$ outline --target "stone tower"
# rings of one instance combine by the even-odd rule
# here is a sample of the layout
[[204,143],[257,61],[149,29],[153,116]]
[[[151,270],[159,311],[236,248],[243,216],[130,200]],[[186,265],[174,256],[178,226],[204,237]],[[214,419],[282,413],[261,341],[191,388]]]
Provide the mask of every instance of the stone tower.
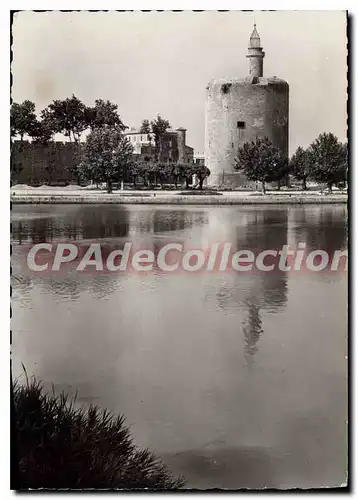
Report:
[[276,77],[263,77],[263,61],[265,56],[257,29],[255,24],[250,38],[247,56],[249,64],[249,75],[244,78],[222,78],[211,81],[207,86],[206,103],[205,136],[205,161],[211,172],[208,181],[208,186],[215,187],[236,187],[247,183],[245,176],[234,170],[234,160],[237,155],[237,150],[243,143],[254,140],[258,137],[268,137],[284,154],[288,155],[289,105],[289,87],[287,82]]

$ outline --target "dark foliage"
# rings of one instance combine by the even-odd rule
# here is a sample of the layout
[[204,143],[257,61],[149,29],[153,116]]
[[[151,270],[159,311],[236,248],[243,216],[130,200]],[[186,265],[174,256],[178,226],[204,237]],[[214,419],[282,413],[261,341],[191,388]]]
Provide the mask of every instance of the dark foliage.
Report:
[[329,190],[331,191],[334,184],[346,181],[348,167],[347,144],[340,143],[335,135],[331,133],[324,133],[319,135],[317,139],[309,146],[310,164],[310,174],[315,181],[319,182],[323,182],[327,184]]
[[150,123],[148,119],[144,119],[141,124],[140,131],[141,134],[150,134],[151,132],[151,127]]
[[258,138],[254,141],[244,143],[238,150],[238,154],[235,160],[235,169],[244,173],[249,180],[258,181],[262,183],[262,190],[265,194],[265,184],[268,182],[279,181],[285,177],[288,173],[288,160],[279,149],[278,150],[266,136],[265,138]]
[[26,100],[21,104],[13,102],[11,106],[10,113],[10,125],[11,137],[20,136],[20,139],[22,142],[25,135],[30,135],[33,129],[36,120],[35,105],[32,101]]
[[115,417],[107,411],[102,411],[92,406],[87,410],[75,407],[74,400],[70,400],[64,395],[58,396],[45,394],[41,386],[35,379],[26,386],[15,384],[13,395],[13,423],[18,464],[18,482],[17,489],[39,488],[62,489],[81,489],[85,488],[104,489],[112,488],[127,489],[175,489],[183,486],[184,482],[181,478],[173,478],[169,471],[159,459],[146,449],[140,449],[133,444],[132,438],[122,416]]
[[154,154],[157,162],[160,157],[161,150],[162,144],[162,137],[170,126],[170,122],[168,120],[164,119],[158,114],[156,118],[150,122],[150,127],[154,137],[156,154]]
[[101,99],[96,99],[94,107],[87,107],[85,111],[86,123],[92,130],[104,127],[104,126],[115,127],[123,132],[127,127],[123,123],[118,113],[118,105],[110,102],[109,100],[105,101]]
[[301,147],[298,147],[295,153],[290,160],[290,171],[296,180],[302,181],[302,189],[307,190],[307,180],[309,177],[311,165],[311,156],[309,150],[306,150]]
[[202,189],[203,189],[203,183],[206,177],[210,176],[210,169],[204,165],[198,165],[194,164],[193,167],[193,174],[196,174],[198,178],[199,182],[199,188]]

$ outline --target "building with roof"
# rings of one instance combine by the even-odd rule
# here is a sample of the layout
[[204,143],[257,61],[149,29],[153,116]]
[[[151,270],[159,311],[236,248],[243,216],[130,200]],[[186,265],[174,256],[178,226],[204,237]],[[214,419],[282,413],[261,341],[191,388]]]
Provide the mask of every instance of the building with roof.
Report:
[[[166,163],[166,162],[181,163],[193,163],[194,149],[186,144],[186,129],[181,127],[175,130],[168,129],[161,138],[161,144],[158,161]],[[133,154],[155,159],[155,143],[153,134],[144,134],[135,129],[131,129],[131,130],[124,133],[124,134],[133,146]]]

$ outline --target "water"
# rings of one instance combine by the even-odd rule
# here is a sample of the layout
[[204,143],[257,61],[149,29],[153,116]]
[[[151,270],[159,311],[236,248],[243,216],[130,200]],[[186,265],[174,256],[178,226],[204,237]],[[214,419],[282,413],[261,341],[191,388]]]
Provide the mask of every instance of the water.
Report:
[[206,488],[338,486],[346,481],[347,329],[347,273],[208,273],[174,275],[157,270],[144,276],[131,273],[120,275],[79,274],[74,271],[48,276],[29,274],[21,260],[25,245],[32,242],[68,240],[106,242],[120,246],[132,239],[149,249],[165,241],[188,242],[197,247],[211,241],[229,241],[241,249],[266,249],[306,242],[308,248],[331,250],[347,248],[347,209],[344,205],[307,206],[173,207],[94,205],[15,206],[13,210],[13,321],[13,374],[23,377],[21,362],[47,386],[77,394],[80,404],[94,403],[125,415],[139,446],[147,446],[161,456],[176,474],[184,474],[190,487]]

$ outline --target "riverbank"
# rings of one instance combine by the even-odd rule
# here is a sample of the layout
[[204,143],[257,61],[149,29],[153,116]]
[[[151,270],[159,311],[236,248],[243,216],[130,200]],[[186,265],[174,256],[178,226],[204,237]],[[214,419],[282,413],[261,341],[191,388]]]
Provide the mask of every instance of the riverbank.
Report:
[[294,191],[271,192],[264,195],[254,192],[219,192],[215,194],[183,194],[173,191],[120,191],[109,194],[103,191],[92,192],[83,190],[69,191],[60,191],[40,188],[31,190],[11,190],[11,202],[18,204],[96,204],[100,203],[107,204],[138,204],[193,205],[229,205],[286,204],[330,204],[335,203],[340,204],[347,203],[347,194],[321,194],[317,192],[306,193]]

